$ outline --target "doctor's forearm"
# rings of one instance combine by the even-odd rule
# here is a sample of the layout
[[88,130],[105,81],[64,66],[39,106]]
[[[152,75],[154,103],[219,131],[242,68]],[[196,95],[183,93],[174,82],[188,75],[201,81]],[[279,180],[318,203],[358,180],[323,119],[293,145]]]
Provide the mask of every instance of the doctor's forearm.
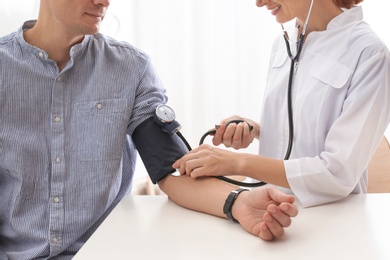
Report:
[[249,177],[282,187],[290,188],[286,175],[283,161],[252,154],[242,153],[238,161],[237,175],[243,175]]

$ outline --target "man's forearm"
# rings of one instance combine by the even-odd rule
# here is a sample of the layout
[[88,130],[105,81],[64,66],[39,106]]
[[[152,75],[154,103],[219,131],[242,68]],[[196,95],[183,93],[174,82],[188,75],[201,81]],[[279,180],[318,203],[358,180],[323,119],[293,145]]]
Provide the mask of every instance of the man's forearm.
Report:
[[223,206],[227,197],[231,191],[237,188],[237,187],[212,177],[199,178],[195,179],[187,176],[175,176],[169,175],[158,183],[160,188],[167,194],[172,201],[183,207],[213,215],[226,218],[226,216],[223,212]]

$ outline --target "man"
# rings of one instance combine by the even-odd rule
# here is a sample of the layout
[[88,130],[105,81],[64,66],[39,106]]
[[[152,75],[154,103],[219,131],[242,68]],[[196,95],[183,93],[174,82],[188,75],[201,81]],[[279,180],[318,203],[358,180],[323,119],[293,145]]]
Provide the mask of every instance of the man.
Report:
[[[265,240],[283,236],[284,228],[290,225],[292,217],[298,215],[293,196],[288,196],[272,187],[234,193],[236,187],[214,178],[207,178],[196,180],[185,176],[175,177],[169,174],[174,170],[170,165],[187,151],[177,136],[166,134],[153,118],[156,107],[167,102],[165,91],[146,54],[126,43],[119,42],[97,33],[111,0],[41,0],[38,20],[27,22],[18,31],[0,39],[0,258],[11,259],[69,259],[75,254],[120,200],[130,192],[135,163],[137,147],[153,181],[175,202],[183,207],[239,221],[245,230]],[[225,203],[228,196],[237,198]]]

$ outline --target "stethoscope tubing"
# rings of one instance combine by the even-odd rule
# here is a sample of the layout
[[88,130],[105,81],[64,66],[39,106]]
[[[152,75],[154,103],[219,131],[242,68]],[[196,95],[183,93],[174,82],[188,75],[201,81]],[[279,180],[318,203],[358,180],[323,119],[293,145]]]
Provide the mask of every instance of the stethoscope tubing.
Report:
[[302,31],[299,37],[297,44],[297,52],[295,56],[292,54],[288,36],[282,25],[282,28],[284,32],[283,36],[285,41],[288,55],[291,61],[288,81],[287,98],[288,121],[289,127],[289,136],[288,145],[285,156],[284,155],[284,160],[288,160],[290,157],[292,149],[294,136],[294,130],[292,100],[292,92],[293,76],[297,71],[299,59],[302,51],[305,35],[312,9],[314,0],[311,0],[311,2],[305,23]]

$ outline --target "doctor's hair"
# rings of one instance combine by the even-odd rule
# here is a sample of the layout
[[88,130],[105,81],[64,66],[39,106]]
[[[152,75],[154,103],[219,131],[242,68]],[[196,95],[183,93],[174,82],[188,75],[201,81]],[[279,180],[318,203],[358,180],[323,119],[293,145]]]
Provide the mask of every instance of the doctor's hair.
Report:
[[360,3],[364,1],[362,0],[333,0],[333,1],[338,7],[343,8],[349,9],[354,6],[355,6]]

